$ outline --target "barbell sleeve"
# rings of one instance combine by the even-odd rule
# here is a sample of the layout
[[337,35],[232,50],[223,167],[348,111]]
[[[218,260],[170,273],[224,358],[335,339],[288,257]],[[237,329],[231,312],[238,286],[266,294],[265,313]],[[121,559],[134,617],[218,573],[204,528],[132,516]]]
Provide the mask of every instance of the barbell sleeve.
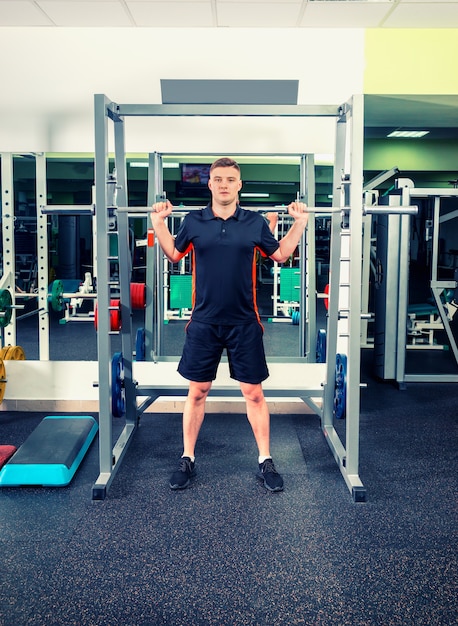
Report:
[[389,214],[398,215],[418,215],[418,206],[385,206],[382,207],[378,206],[363,206],[363,214],[366,215]]
[[95,215],[95,205],[41,205],[40,208],[42,214],[47,215],[90,215]]

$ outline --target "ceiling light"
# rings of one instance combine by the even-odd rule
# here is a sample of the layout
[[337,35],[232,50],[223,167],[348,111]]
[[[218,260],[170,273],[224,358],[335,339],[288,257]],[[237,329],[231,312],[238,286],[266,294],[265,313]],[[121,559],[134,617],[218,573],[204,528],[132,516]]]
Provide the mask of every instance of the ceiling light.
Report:
[[431,131],[423,130],[396,130],[387,135],[387,137],[406,138],[420,138],[428,134]]
[[269,198],[271,194],[267,193],[259,193],[243,192],[239,195],[241,195],[241,197],[250,198]]
[[[165,169],[178,169],[181,165],[177,162],[163,162],[162,166],[164,170]],[[138,162],[134,161],[133,161],[129,163],[130,168],[131,167],[142,168],[148,168],[149,164],[145,161]]]

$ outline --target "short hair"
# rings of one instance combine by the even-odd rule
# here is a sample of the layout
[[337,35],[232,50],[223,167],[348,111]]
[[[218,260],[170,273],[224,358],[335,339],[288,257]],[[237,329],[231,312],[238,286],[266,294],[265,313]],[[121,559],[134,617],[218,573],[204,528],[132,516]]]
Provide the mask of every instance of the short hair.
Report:
[[240,167],[236,161],[230,158],[226,157],[223,157],[218,159],[214,162],[213,163],[210,168],[210,175],[213,170],[214,169],[218,167],[232,167],[236,169],[239,173],[240,175]]

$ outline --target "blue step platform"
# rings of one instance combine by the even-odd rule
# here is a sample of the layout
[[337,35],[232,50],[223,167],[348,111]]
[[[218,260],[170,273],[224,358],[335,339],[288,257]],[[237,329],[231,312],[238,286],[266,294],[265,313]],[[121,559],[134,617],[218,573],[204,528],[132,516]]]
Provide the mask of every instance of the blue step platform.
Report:
[[0,487],[41,486],[47,487],[68,485],[73,477],[95,436],[98,430],[98,424],[92,416],[46,416],[0,471]]

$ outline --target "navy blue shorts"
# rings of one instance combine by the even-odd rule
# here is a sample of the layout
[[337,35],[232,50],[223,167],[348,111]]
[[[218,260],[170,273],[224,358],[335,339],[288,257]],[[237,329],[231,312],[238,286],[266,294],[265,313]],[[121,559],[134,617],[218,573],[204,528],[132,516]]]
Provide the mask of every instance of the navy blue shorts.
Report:
[[222,325],[214,325],[191,320],[186,329],[186,337],[181,359],[178,366],[178,371],[184,378],[196,382],[210,382],[216,378],[217,370],[224,349],[226,349],[231,377],[237,381],[253,384],[259,384],[269,376],[263,342],[263,327],[256,321],[247,324],[230,326]]

